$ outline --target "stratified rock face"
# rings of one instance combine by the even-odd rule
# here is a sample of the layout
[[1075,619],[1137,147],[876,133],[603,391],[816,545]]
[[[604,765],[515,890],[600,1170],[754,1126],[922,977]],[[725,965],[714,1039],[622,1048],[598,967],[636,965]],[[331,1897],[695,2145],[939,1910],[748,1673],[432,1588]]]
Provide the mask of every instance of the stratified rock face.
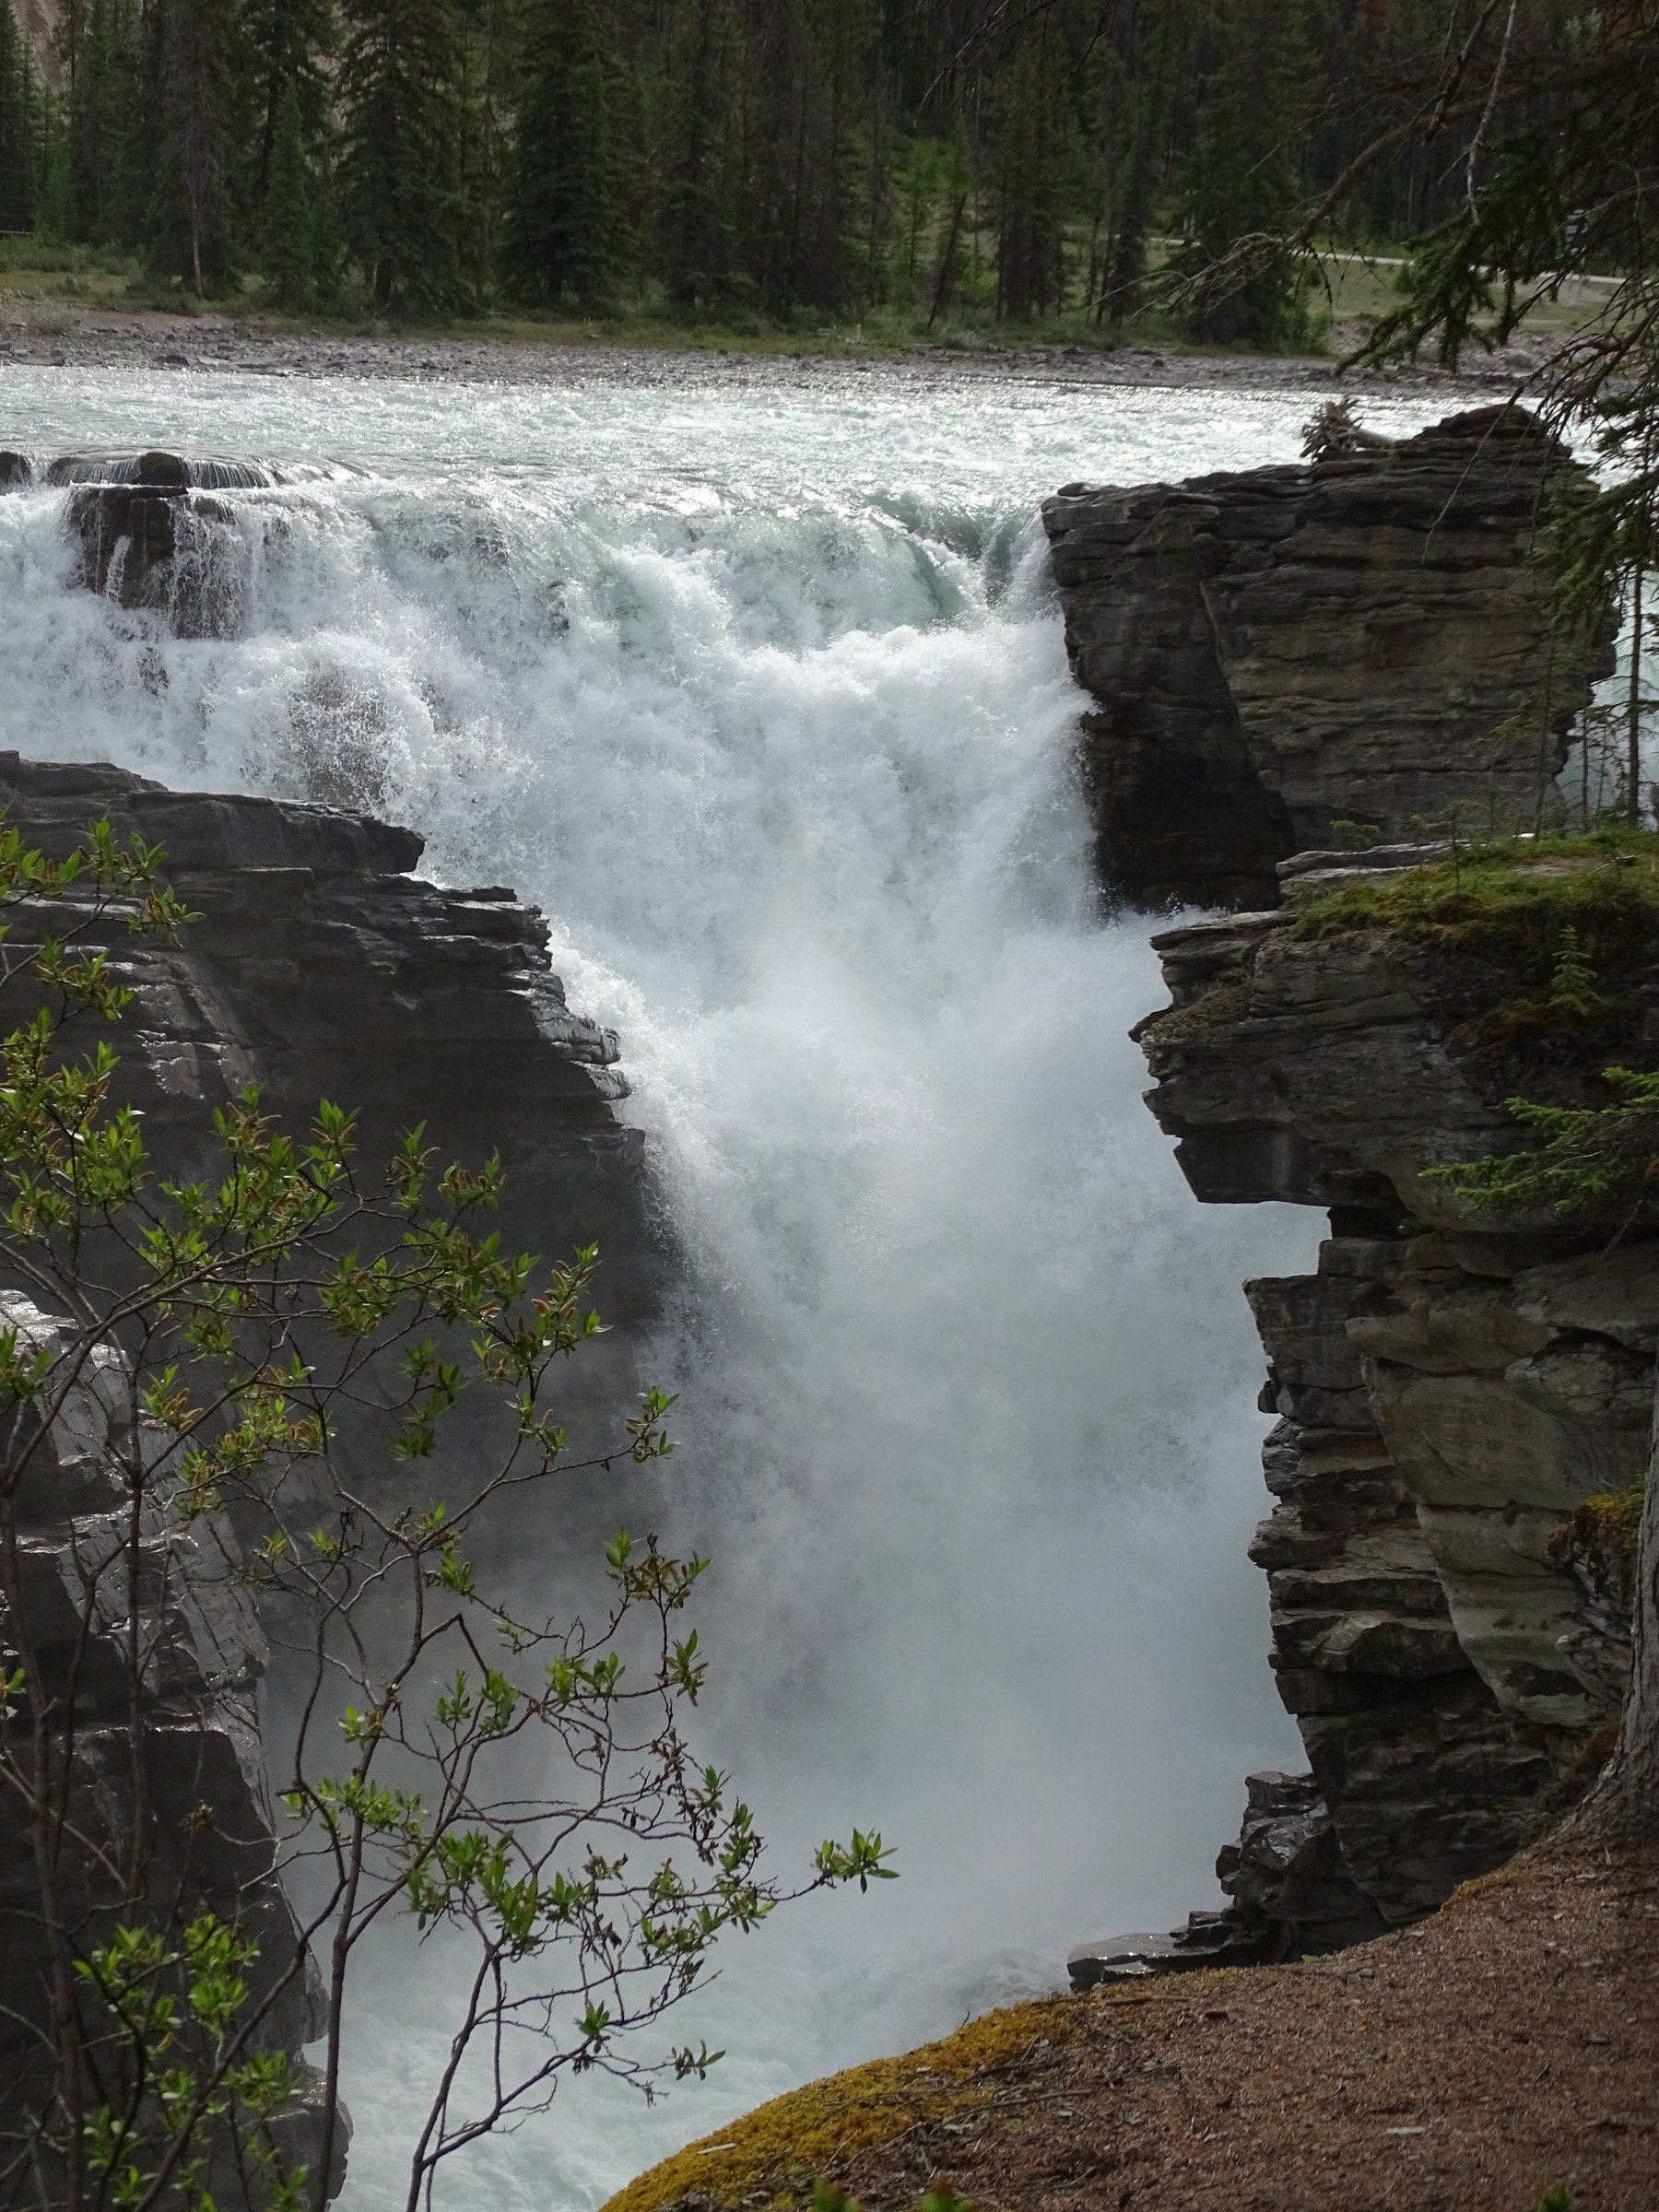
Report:
[[[1269,1577],[1275,1678],[1299,1728],[1347,1870],[1391,1924],[1431,1909],[1461,1880],[1501,1862],[1537,1821],[1617,1712],[1629,1671],[1629,1587],[1615,1560],[1575,1539],[1571,1520],[1586,1500],[1628,1490],[1646,1467],[1659,1337],[1659,1241],[1640,1233],[1615,1246],[1551,1215],[1472,1222],[1424,1169],[1515,1147],[1503,1099],[1524,1084],[1486,1045],[1493,981],[1469,956],[1364,926],[1334,935],[1299,931],[1294,908],[1175,929],[1156,939],[1175,1003],[1137,1030],[1156,1082],[1147,1099],[1200,1197],[1234,1203],[1273,1198],[1332,1208],[1316,1275],[1246,1285],[1270,1364],[1263,1407],[1280,1416],[1263,1453],[1274,1510],[1252,1549]],[[1614,979],[1632,1065],[1659,1059],[1659,982],[1638,950]],[[1340,884],[1347,868],[1313,857],[1286,875],[1312,893]]]
[[1530,560],[1547,485],[1569,462],[1565,449],[1521,409],[1488,408],[1452,418],[1401,443],[1333,453],[1313,463],[1129,489],[1067,488],[1043,508],[1075,675],[1098,705],[1083,721],[1083,749],[1106,878],[1138,904],[1274,905],[1277,861],[1330,841],[1333,820],[1356,820],[1389,840],[1467,801],[1511,827],[1527,827],[1564,759],[1567,725],[1588,696],[1588,677],[1551,670],[1540,579]]
[[[38,1905],[37,1850],[50,1855],[63,1931],[81,1957],[132,1914],[126,1889],[135,1874],[162,1915],[211,1912],[252,1936],[259,1952],[248,1971],[250,2002],[259,2009],[253,2047],[295,2053],[324,2029],[315,1971],[294,1971],[300,1936],[277,1872],[275,1824],[259,1732],[257,1685],[267,1658],[233,1534],[222,1514],[182,1523],[158,1494],[146,1499],[135,1543],[124,1464],[135,1456],[134,1400],[115,1351],[100,1345],[65,1389],[57,1417],[38,1431],[9,1503],[18,1543],[0,1577],[0,1653],[26,1666],[13,1746],[42,1716],[65,1762],[61,1830],[49,1818],[55,1846],[37,1832],[17,1794],[6,1790],[0,1819],[0,1894],[7,1902],[0,1958],[0,2071],[14,2114],[50,2093],[51,2069],[34,2026],[50,2018],[52,1957]],[[64,1325],[16,1291],[0,1291],[0,1328],[48,1361],[65,1356]],[[305,2091],[274,2121],[283,2151],[302,2164],[317,2156],[313,2100]],[[219,2203],[246,2204],[230,2160],[220,2156],[210,2175]],[[343,2146],[330,2193],[344,2180]],[[143,1756],[135,1773],[135,1721]]]
[[[146,1142],[159,1175],[189,1181],[209,1171],[212,1107],[254,1082],[268,1108],[302,1133],[324,1096],[360,1112],[359,1158],[371,1192],[398,1135],[418,1119],[439,1155],[474,1162],[497,1149],[508,1176],[502,1230],[512,1244],[556,1260],[587,1242],[601,1246],[601,1300],[608,1320],[637,1317],[651,1299],[655,1259],[645,1224],[641,1138],[613,1112],[625,1092],[616,1035],[571,1011],[548,959],[547,924],[503,889],[445,890],[414,877],[421,839],[364,817],[263,799],[174,793],[109,765],[48,767],[0,753],[0,809],[27,841],[62,856],[99,820],[166,849],[163,875],[198,916],[177,945],[128,935],[117,912],[76,939],[88,955],[101,949],[133,997],[117,1035],[120,1095],[143,1111]],[[241,1899],[271,1961],[292,1928],[275,1876],[253,1684],[265,1665],[264,1641],[238,1580],[232,1532],[204,1523],[189,1533],[158,1521],[145,1540],[171,1590],[156,1644],[151,1736],[159,1764],[148,1783],[160,1885],[180,1878],[179,1838],[193,1836],[192,1878],[210,1900]],[[73,1581],[112,1508],[98,1446],[122,1402],[98,1371],[43,1465],[22,1600],[31,1633],[51,1650],[74,1648]],[[104,1833],[120,1842],[133,1823],[124,1789],[119,1666],[85,1670],[87,1784]],[[614,1436],[633,1381],[626,1330],[574,1365],[560,1417]],[[12,2080],[10,2038],[41,2011],[40,1960],[13,1927],[0,1948],[0,2077]],[[354,1480],[407,1481],[377,1427],[358,1431],[342,1406],[335,1441]],[[7,910],[7,952],[15,963],[65,922],[63,907],[23,901]],[[303,1987],[271,2021],[270,2040],[294,2050],[318,2031]],[[0,1850],[0,1892],[28,1906],[32,1881],[18,1837]],[[49,1334],[53,1324],[0,1287],[0,1324]],[[304,2114],[289,2131],[303,2151]]]
[[111,930],[110,956],[135,996],[120,1036],[124,1078],[146,1111],[147,1138],[168,1173],[197,1171],[211,1103],[257,1081],[271,1109],[303,1128],[322,1096],[361,1112],[363,1159],[382,1161],[399,1132],[418,1118],[444,1156],[476,1159],[498,1148],[508,1170],[515,1239],[550,1259],[587,1242],[600,1242],[607,1307],[636,1312],[648,1292],[640,1134],[618,1124],[612,1104],[627,1095],[617,1036],[571,1011],[549,963],[544,919],[500,888],[446,890],[411,876],[423,846],[416,833],[335,809],[257,798],[176,793],[111,766],[46,766],[0,753],[0,807],[28,840],[56,854],[70,850],[97,818],[166,849],[163,874],[199,917],[176,947]]

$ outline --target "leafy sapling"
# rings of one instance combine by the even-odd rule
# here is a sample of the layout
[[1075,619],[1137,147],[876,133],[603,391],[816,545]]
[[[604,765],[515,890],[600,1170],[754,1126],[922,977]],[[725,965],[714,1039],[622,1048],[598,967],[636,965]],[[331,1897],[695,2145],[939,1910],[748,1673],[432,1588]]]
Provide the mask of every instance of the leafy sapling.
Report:
[[[192,918],[160,879],[161,853],[99,826],[61,861],[0,831],[0,987],[29,1002],[0,1044],[0,1270],[9,1284],[0,1350],[0,1798],[34,1894],[23,1918],[47,1996],[0,2128],[0,2200],[57,2212],[323,2208],[345,2148],[341,2088],[347,1996],[359,1954],[397,1917],[458,1961],[446,2047],[409,2149],[405,2204],[417,2212],[444,2159],[548,2103],[565,2075],[596,2068],[640,2086],[702,2074],[723,2055],[701,2045],[646,2052],[639,2040],[697,1986],[723,1934],[751,1929],[804,1890],[893,1877],[879,1834],[825,1843],[794,1887],[764,1869],[761,1834],[727,1775],[694,1758],[683,1729],[709,1665],[686,1609],[709,1563],[621,1530],[605,1546],[598,1600],[578,1614],[531,1606],[488,1566],[505,1516],[518,1531],[578,1473],[620,1472],[670,1456],[670,1395],[648,1390],[614,1446],[576,1463],[556,1403],[561,1365],[599,1334],[592,1245],[548,1268],[500,1239],[501,1163],[441,1164],[416,1126],[378,1177],[362,1172],[356,1116],[324,1100],[303,1135],[285,1131],[252,1088],[218,1108],[198,1180],[161,1173],[107,1041],[76,1050],[76,1025],[117,1022],[132,998],[113,953],[123,935],[172,939]],[[180,1770],[247,1726],[246,1689],[221,1654],[227,1622],[253,1630],[250,1597],[279,1626],[293,1722],[274,1829],[243,1780],[206,1784],[163,1818]],[[30,1563],[46,1530],[59,1545],[71,1618],[45,1615]],[[193,1637],[211,1566],[218,1657]],[[313,2075],[292,2053],[313,2035],[324,2055]],[[88,1792],[88,1759],[121,1784]]]

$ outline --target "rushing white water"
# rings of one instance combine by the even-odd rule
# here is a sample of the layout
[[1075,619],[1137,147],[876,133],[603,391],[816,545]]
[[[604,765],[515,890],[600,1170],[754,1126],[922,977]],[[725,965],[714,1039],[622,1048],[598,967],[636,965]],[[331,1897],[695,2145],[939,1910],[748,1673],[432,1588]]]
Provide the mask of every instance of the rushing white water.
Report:
[[[856,1819],[897,1842],[903,1878],[869,1896],[816,1900],[734,1947],[724,1975],[673,2028],[731,2053],[709,2081],[655,2105],[587,2079],[519,2136],[472,2153],[440,2191],[446,2206],[587,2206],[653,2158],[814,2072],[919,2040],[1008,1994],[1057,1985],[1069,1942],[1214,1900],[1209,1858],[1236,1824],[1245,1769],[1297,1756],[1265,1669],[1265,1592],[1242,1548],[1261,1505],[1253,1401],[1261,1367],[1238,1278],[1309,1265],[1319,1218],[1199,1209],[1138,1099],[1145,1069],[1124,1031],[1162,996],[1144,921],[1101,919],[1071,761],[1072,690],[1034,512],[1042,494],[1077,477],[1129,481],[1288,457],[1307,400],[793,378],[763,391],[512,388],[10,371],[0,389],[0,442],[35,450],[162,445],[277,460],[288,486],[233,499],[251,563],[246,623],[236,641],[186,643],[73,587],[59,492],[0,498],[0,732],[28,754],[114,759],[171,782],[361,803],[422,828],[440,877],[512,882],[547,909],[572,1002],[615,1024],[690,1266],[687,1294],[648,1364],[682,1395],[669,1534],[716,1554],[702,1620],[722,1688],[707,1726],[788,1864]],[[402,2203],[399,2155],[441,2044],[442,1973],[427,1961],[366,1991],[353,2021],[351,2212]]]

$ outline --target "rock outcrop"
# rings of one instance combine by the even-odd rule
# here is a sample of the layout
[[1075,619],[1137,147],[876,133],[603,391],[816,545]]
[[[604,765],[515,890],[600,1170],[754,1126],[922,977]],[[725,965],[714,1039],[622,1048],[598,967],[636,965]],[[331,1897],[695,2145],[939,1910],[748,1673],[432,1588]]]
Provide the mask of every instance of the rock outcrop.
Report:
[[73,848],[94,819],[165,849],[164,875],[199,917],[177,947],[130,937],[113,922],[107,949],[135,999],[122,1028],[124,1078],[146,1113],[148,1140],[170,1174],[198,1167],[206,1105],[255,1081],[270,1109],[303,1127],[323,1095],[361,1111],[363,1157],[378,1161],[411,1119],[425,1118],[429,1143],[457,1158],[497,1147],[509,1167],[516,1235],[548,1257],[595,1241],[605,1255],[607,1303],[638,1312],[649,1277],[639,1133],[618,1123],[612,1107],[628,1094],[616,1036],[571,1010],[548,958],[546,922],[500,887],[445,890],[413,875],[423,847],[418,834],[344,811],[253,797],[178,793],[112,766],[47,766],[0,752],[0,809],[28,840],[56,854]]
[[[1331,1210],[1316,1274],[1246,1285],[1269,1362],[1263,1408],[1279,1416],[1263,1453],[1273,1509],[1252,1550],[1269,1576],[1275,1679],[1305,1742],[1312,1779],[1307,1841],[1327,1825],[1345,1875],[1389,1925],[1430,1911],[1461,1881],[1501,1863],[1606,1747],[1629,1671],[1629,1559],[1595,1531],[1645,1469],[1659,1342],[1659,1240],[1645,1221],[1477,1213],[1430,1171],[1524,1144],[1503,1101],[1516,1093],[1565,1104],[1591,1101],[1606,1061],[1659,1065],[1659,980],[1647,910],[1615,852],[1514,861],[1520,900],[1483,907],[1448,884],[1442,921],[1413,930],[1384,908],[1318,906],[1327,894],[1387,880],[1388,854],[1359,865],[1327,854],[1288,866],[1288,907],[1181,927],[1155,938],[1174,1003],[1136,1030],[1156,1082],[1147,1096],[1196,1194],[1215,1202],[1281,1200]],[[1588,915],[1601,952],[1594,989],[1567,1005],[1544,989],[1572,912]],[[1256,1886],[1232,1922],[1253,1926],[1265,1956],[1300,1912]],[[1527,900],[1588,869],[1589,906]],[[1224,1852],[1220,1871],[1237,1898],[1250,1855]]]
[[1125,489],[1067,487],[1043,508],[1074,672],[1097,704],[1083,719],[1083,756],[1106,880],[1140,906],[1267,907],[1277,902],[1276,862],[1332,841],[1332,823],[1351,820],[1385,841],[1465,805],[1510,828],[1532,826],[1565,759],[1566,733],[1604,662],[1605,640],[1553,658],[1534,549],[1550,483],[1571,465],[1565,449],[1523,410],[1510,406],[1459,415],[1401,442],[1338,446],[1309,463]]
[[270,486],[276,479],[261,464],[218,458],[187,459],[160,450],[132,455],[65,455],[39,464],[21,452],[0,450],[0,494],[41,485],[69,488],[65,524],[78,548],[78,579],[86,588],[128,609],[160,614],[174,635],[183,639],[235,638],[245,622],[257,533],[246,534],[234,508],[219,494]]
[[265,485],[271,479],[255,464],[189,461],[164,452],[148,452],[131,460],[61,458],[48,465],[46,482],[73,485],[66,513],[67,527],[79,542],[81,580],[87,588],[128,608],[163,612],[174,635],[186,638],[233,638],[242,627],[253,559],[229,505],[214,494],[223,489]]
[[1066,1966],[1074,1990],[1201,1968],[1274,1961],[1339,1950],[1385,1932],[1388,1923],[1348,1870],[1314,1776],[1266,1771],[1246,1777],[1246,1806],[1238,1843],[1224,1847],[1216,1863],[1218,1881],[1230,1900],[1222,1911],[1193,1911],[1182,1927],[1079,1945],[1069,1953]]
[[[597,1241],[607,1319],[638,1316],[653,1291],[640,1137],[613,1111],[626,1092],[616,1036],[568,1008],[540,915],[499,888],[447,890],[414,877],[421,839],[360,816],[263,799],[175,793],[111,766],[44,766],[0,753],[0,808],[26,841],[61,856],[98,820],[165,849],[164,876],[198,916],[177,944],[128,935],[119,912],[92,922],[79,947],[102,952],[133,996],[119,1034],[119,1093],[142,1111],[149,1156],[162,1176],[189,1181],[209,1169],[212,1106],[254,1082],[269,1109],[303,1132],[322,1096],[360,1112],[359,1158],[372,1184],[399,1132],[421,1117],[439,1153],[473,1161],[497,1148],[507,1171],[512,1242],[554,1259]],[[274,1875],[255,1694],[264,1642],[237,1578],[233,1532],[207,1523],[186,1532],[158,1520],[144,1540],[156,1576],[147,1724],[159,1759],[147,1815],[159,1880],[178,1877],[182,1836],[201,1894],[278,1936],[291,1925]],[[101,1453],[121,1396],[93,1374],[82,1407],[42,1459],[41,1496],[31,1506],[28,1633],[57,1645],[111,1502]],[[0,1898],[11,1915],[0,1951],[0,2070],[43,2001],[39,1959],[21,1936],[32,1894],[28,1865],[11,1850],[0,1870]],[[633,1387],[625,1331],[572,1368],[568,1413],[578,1439],[591,1421],[614,1435],[619,1399]],[[132,1810],[112,1775],[124,1721],[101,1703],[88,1712],[83,1751],[99,1833],[133,1845]],[[7,956],[14,964],[63,923],[62,908],[23,900],[8,908]],[[295,2049],[316,2031],[302,1983],[272,2025],[273,2038]],[[49,1333],[53,1324],[1,1282],[5,1325]],[[377,1431],[378,1465],[353,1463],[354,1482],[405,1480]],[[87,1672],[87,1698],[113,1696],[101,1665]],[[349,1408],[340,1409],[337,1450],[356,1450]]]
[[[125,1465],[147,1450],[120,1359],[101,1345],[66,1388],[56,1418],[38,1428],[7,1509],[18,1542],[0,1581],[0,1651],[8,1667],[22,1661],[26,1685],[12,1712],[9,1754],[22,1749],[41,1710],[66,1764],[61,1816],[32,1824],[9,1787],[0,1837],[4,1939],[0,1953],[0,2077],[10,2119],[41,2103],[51,2076],[36,2027],[47,2018],[52,1959],[41,1911],[36,1851],[51,1854],[57,1917],[79,1954],[111,1938],[134,1893],[172,1902],[186,1920],[209,1912],[259,1947],[248,1971],[250,2006],[260,2015],[253,2048],[292,2053],[323,2031],[319,1990],[276,1868],[276,1827],[261,1740],[256,1688],[268,1657],[229,1524],[218,1513],[184,1524],[154,1494],[146,1500],[135,1558]],[[0,1290],[0,1327],[42,1359],[63,1357],[62,1326],[19,1292]],[[314,2100],[303,2067],[300,2091],[271,2122],[274,2139],[291,2162],[315,2164]],[[242,2203],[232,2159],[220,2155],[209,2176],[221,2203]],[[344,2180],[344,2144],[337,2147],[331,2194]],[[134,1705],[143,1755],[135,1771]]]

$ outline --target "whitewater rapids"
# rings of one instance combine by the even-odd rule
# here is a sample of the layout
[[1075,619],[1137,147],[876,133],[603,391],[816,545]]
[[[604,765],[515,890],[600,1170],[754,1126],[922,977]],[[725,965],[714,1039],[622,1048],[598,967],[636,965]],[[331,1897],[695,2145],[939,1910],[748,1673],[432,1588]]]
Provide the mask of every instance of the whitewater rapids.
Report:
[[[1245,1770],[1299,1757],[1265,1668],[1265,1591],[1243,1549],[1259,1512],[1260,1359],[1238,1279],[1311,1265],[1320,1217],[1198,1208],[1139,1100],[1145,1068],[1124,1032],[1163,997],[1144,921],[1103,911],[1073,763],[1074,691],[1035,511],[1065,480],[1137,481],[1292,458],[1307,399],[845,378],[737,394],[11,370],[0,388],[0,444],[48,453],[158,446],[265,460],[282,481],[230,499],[247,551],[244,623],[233,641],[182,642],[76,587],[60,490],[0,498],[0,735],[26,755],[112,760],[170,782],[356,804],[421,829],[437,877],[512,884],[547,910],[571,1004],[616,1027],[688,1273],[643,1365],[681,1397],[665,1535],[715,1555],[700,1621],[719,1682],[702,1740],[738,1777],[785,1867],[855,1821],[898,1844],[902,1879],[869,1896],[818,1900],[730,1947],[724,1975],[663,2036],[727,2048],[713,2076],[652,2106],[603,2081],[572,2084],[546,2118],[458,2161],[438,2191],[444,2207],[583,2208],[680,2142],[815,2073],[919,2041],[1003,1998],[1058,1985],[1069,1943],[1217,1901],[1210,1860],[1237,1826]],[[402,2148],[442,2047],[442,1970],[426,1959],[370,1979],[353,2014],[348,2093],[357,2125],[345,2212],[403,2203]],[[1375,406],[1378,428],[1416,428],[1423,410]]]

